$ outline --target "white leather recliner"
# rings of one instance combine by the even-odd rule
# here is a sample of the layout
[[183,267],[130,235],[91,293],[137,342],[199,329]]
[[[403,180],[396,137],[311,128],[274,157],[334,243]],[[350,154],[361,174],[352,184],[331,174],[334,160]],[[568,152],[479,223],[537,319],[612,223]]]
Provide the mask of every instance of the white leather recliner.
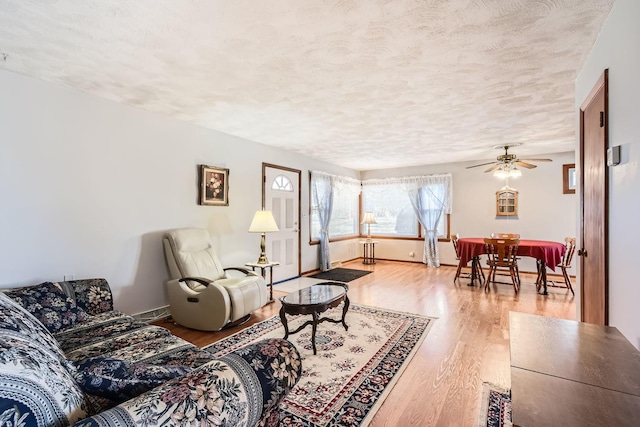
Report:
[[[249,319],[251,312],[265,305],[267,301],[266,282],[262,277],[253,272],[243,268],[223,268],[211,244],[210,237],[207,230],[196,228],[185,228],[167,231],[163,237],[164,252],[170,278],[167,285],[171,314],[176,323],[194,329],[206,331],[217,331],[228,325],[240,324]],[[227,270],[238,270],[242,275],[234,277],[229,276]]]

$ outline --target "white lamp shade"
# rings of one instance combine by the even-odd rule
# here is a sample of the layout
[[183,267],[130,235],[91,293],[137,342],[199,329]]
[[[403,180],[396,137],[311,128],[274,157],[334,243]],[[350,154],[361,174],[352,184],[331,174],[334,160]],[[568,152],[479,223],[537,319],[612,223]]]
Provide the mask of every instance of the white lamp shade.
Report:
[[266,232],[274,232],[279,231],[278,227],[272,214],[271,211],[261,210],[256,212],[250,226],[248,231],[251,232],[263,233]]
[[522,172],[518,169],[514,167],[510,172],[509,170],[508,177],[514,178],[517,178],[522,176]]
[[501,168],[499,168],[492,174],[496,177],[500,179],[504,179],[507,178],[508,174],[508,172]]
[[363,218],[361,222],[361,224],[377,224],[376,219],[375,221],[374,213],[372,212],[365,212]]

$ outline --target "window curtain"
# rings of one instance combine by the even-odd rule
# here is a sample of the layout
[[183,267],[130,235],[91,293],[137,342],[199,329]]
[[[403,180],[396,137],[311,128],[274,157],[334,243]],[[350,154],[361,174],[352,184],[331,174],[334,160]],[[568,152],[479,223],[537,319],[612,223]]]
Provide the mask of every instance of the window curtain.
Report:
[[329,245],[329,227],[333,203],[333,176],[322,172],[311,171],[311,190],[314,204],[317,208],[318,215],[320,226],[320,267],[321,271],[326,271],[330,269],[331,265]]
[[437,230],[439,223],[446,213],[450,213],[451,209],[451,174],[444,175],[436,175],[425,177],[419,179],[408,181],[406,187],[411,203],[421,225],[425,231],[424,249],[423,262],[429,267],[440,267]]

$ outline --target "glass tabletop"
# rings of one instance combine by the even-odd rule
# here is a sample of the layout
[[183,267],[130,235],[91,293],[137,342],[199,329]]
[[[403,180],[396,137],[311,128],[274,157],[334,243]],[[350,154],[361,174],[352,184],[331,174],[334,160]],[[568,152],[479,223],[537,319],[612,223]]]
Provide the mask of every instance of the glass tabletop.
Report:
[[346,294],[348,287],[346,284],[340,283],[320,283],[291,293],[281,298],[281,301],[287,304],[302,305],[324,304],[335,300]]

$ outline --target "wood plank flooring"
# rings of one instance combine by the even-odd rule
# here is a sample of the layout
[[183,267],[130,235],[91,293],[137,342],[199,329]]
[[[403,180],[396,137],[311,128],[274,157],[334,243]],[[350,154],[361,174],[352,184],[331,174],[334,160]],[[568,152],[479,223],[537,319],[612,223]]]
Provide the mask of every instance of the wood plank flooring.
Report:
[[[341,267],[368,270],[375,272],[349,283],[349,296],[352,303],[426,315],[438,318],[418,351],[372,421],[371,426],[477,426],[483,381],[487,381],[506,388],[510,386],[508,311],[516,311],[566,319],[575,320],[576,300],[567,289],[549,288],[549,296],[538,295],[535,290],[535,275],[522,274],[522,289],[516,296],[511,285],[493,285],[488,293],[478,286],[467,286],[468,278],[454,283],[455,267],[428,268],[422,264],[379,260],[375,265],[363,265],[360,260],[354,260]],[[257,311],[245,325],[221,332],[209,333],[190,330],[162,320],[155,323],[168,328],[175,334],[201,347],[235,333],[242,328],[277,314],[280,306],[278,301]],[[274,297],[285,295],[275,285]]]

